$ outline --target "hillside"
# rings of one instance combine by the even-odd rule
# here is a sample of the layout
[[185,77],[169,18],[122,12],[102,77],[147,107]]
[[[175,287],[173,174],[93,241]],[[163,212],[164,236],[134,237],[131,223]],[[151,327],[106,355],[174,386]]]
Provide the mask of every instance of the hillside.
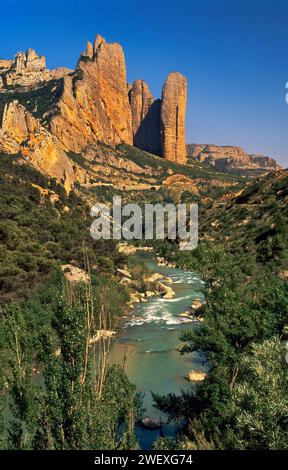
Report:
[[90,201],[92,195],[96,194],[105,199],[105,194],[122,192],[125,200],[136,198],[157,199],[164,201],[170,198],[177,200],[186,192],[191,193],[196,201],[202,198],[213,199],[216,195],[235,190],[245,184],[245,179],[216,171],[203,164],[197,162],[193,165],[189,166],[177,164],[130,146],[123,144],[115,148],[99,144],[88,151],[85,159],[79,154],[68,154],[77,166],[77,172],[81,177],[81,183],[77,186],[80,191],[85,192]]
[[83,266],[83,243],[87,247],[92,273],[114,273],[118,264],[123,262],[123,256],[118,255],[114,241],[93,241],[89,233],[89,227],[91,223],[89,216],[90,207],[72,190],[68,196],[63,187],[54,180],[47,178],[30,166],[26,164],[22,157],[11,157],[10,155],[0,154],[0,205],[1,209],[0,226],[0,303],[4,304],[16,299],[29,297],[34,287],[48,280],[58,268],[60,264],[72,262],[79,266]]
[[231,253],[244,252],[247,256],[247,263],[251,263],[255,260],[265,265],[287,277],[288,261],[288,244],[287,227],[288,211],[287,207],[288,197],[288,170],[280,170],[261,179],[254,181],[235,195],[225,196],[221,201],[210,205],[200,217],[200,235],[202,240],[224,244]]
[[188,252],[177,250],[174,244],[165,243],[159,246],[159,254],[178,267],[201,272],[205,283],[205,304],[198,310],[202,318],[201,327],[187,330],[180,336],[183,342],[181,354],[201,353],[209,365],[208,377],[190,392],[183,391],[179,396],[173,393],[162,396],[158,394],[153,395],[157,408],[165,412],[168,417],[184,423],[179,440],[184,449],[250,449],[287,449],[286,422],[286,409],[285,402],[287,395],[285,352],[287,340],[288,298],[288,277],[287,196],[288,170],[282,170],[251,183],[236,194],[227,195],[216,202],[200,207],[200,243],[196,249]]
[[70,154],[69,159],[78,173],[81,181],[68,193],[55,179],[46,177],[37,170],[20,155],[0,154],[0,201],[1,209],[0,232],[0,245],[1,251],[0,274],[1,303],[23,294],[47,278],[59,263],[68,263],[73,261],[80,267],[83,263],[82,245],[84,241],[88,248],[91,265],[96,271],[105,272],[110,262],[111,273],[115,272],[115,267],[120,259],[113,241],[96,242],[91,239],[89,230],[92,220],[89,214],[91,205],[96,202],[111,202],[114,194],[121,195],[124,202],[158,202],[179,201],[188,196],[196,201],[204,197],[208,200],[212,200],[216,193],[221,195],[244,184],[237,178],[219,173],[200,164],[190,167],[170,162],[129,146],[121,145],[116,149],[99,143],[97,148],[90,149],[89,158],[84,159],[81,154]]

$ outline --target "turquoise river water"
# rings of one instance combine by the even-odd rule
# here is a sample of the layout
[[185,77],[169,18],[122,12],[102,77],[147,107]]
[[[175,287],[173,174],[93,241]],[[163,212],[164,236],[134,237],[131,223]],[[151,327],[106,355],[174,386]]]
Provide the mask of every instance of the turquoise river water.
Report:
[[[175,298],[167,300],[160,297],[151,297],[148,302],[136,304],[133,310],[118,332],[117,337],[112,344],[110,358],[111,363],[125,364],[125,371],[130,381],[136,385],[137,391],[144,395],[143,404],[145,411],[143,416],[151,418],[160,418],[165,424],[165,416],[153,407],[151,391],[161,394],[176,393],[193,386],[184,377],[190,369],[200,370],[205,368],[203,357],[196,353],[181,356],[177,350],[181,345],[179,338],[182,331],[199,327],[199,322],[183,324],[183,319],[176,317],[178,313],[185,311],[190,307],[195,298],[204,298],[204,284],[197,273],[157,265],[151,254],[141,254],[136,257],[153,271],[170,277],[173,281],[171,286],[175,293]],[[159,434],[159,429],[147,429],[136,424],[136,432],[138,440],[142,449],[150,449],[154,441]],[[174,424],[164,425],[162,432],[166,436],[174,436],[176,429]]]

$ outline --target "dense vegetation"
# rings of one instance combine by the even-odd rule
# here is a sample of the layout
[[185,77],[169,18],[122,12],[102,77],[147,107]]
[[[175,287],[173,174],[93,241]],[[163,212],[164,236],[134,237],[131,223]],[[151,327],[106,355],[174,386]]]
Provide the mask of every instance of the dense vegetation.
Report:
[[[107,364],[109,341],[100,338],[96,341],[97,331],[114,328],[125,309],[129,298],[125,287],[120,285],[115,276],[116,269],[126,263],[126,257],[118,253],[114,242],[93,241],[89,233],[90,219],[89,208],[75,192],[65,193],[64,189],[53,180],[46,178],[29,166],[19,157],[0,155],[0,242],[1,342],[0,362],[1,366],[0,395],[1,399],[1,447],[11,449],[118,449],[135,447],[134,427],[138,406],[135,391],[122,370]],[[76,287],[65,281],[59,266],[64,263],[73,264],[90,272],[90,284]]]
[[[128,298],[127,290],[117,282],[115,276],[117,269],[127,263],[112,241],[92,241],[89,232],[90,220],[88,204],[83,201],[90,196],[104,202],[112,200],[115,188],[77,188],[68,195],[55,180],[46,178],[20,158],[0,154],[0,233],[1,369],[0,392],[2,411],[1,447],[11,449],[129,449],[138,447],[133,430],[140,404],[135,390],[121,369],[107,365],[109,342],[95,340],[98,330],[113,328],[124,311]],[[200,246],[192,252],[180,252],[174,243],[155,243],[158,252],[182,267],[201,272],[206,282],[206,304],[203,308],[204,321],[199,328],[183,334],[182,354],[196,350],[205,354],[209,367],[208,377],[202,384],[179,396],[154,396],[156,406],[179,423],[181,431],[177,440],[158,439],[155,448],[288,449],[287,417],[288,405],[288,386],[285,357],[285,343],[288,333],[287,238],[287,173],[283,171],[253,183],[220,205],[210,203],[200,206]],[[164,177],[170,168],[180,173],[180,167],[126,146],[120,146],[125,156],[141,166],[161,166]],[[152,202],[175,202],[173,192],[161,190],[123,192],[123,201]],[[91,283],[74,287],[65,282],[59,266],[70,262],[91,272]],[[217,179],[222,176],[209,168],[196,167],[184,169],[181,173],[193,178]],[[181,201],[195,201],[194,196],[188,191],[181,195]],[[139,266],[135,275],[140,285],[143,274]],[[79,155],[73,155],[74,160],[80,164]]]
[[200,237],[209,239],[217,244],[224,243],[227,250],[231,253],[243,252],[247,254],[245,264],[257,264],[262,266],[266,265],[267,269],[277,273],[286,269],[288,261],[288,234],[287,230],[288,214],[288,170],[282,170],[273,175],[269,175],[252,183],[246,188],[240,191],[236,196],[228,198],[222,204],[213,204],[200,208]]
[[169,418],[179,422],[182,429],[179,442],[171,442],[161,438],[154,446],[166,448],[174,447],[203,449],[207,448],[226,449],[288,449],[287,417],[288,395],[287,364],[285,360],[285,342],[288,336],[288,284],[253,258],[249,259],[239,251],[232,254],[225,247],[206,243],[199,244],[195,252],[183,252],[175,251],[175,247],[162,247],[162,253],[169,259],[176,261],[177,265],[201,272],[206,282],[206,304],[202,307],[204,320],[201,327],[183,334],[182,354],[193,351],[201,352],[205,355],[209,368],[208,378],[200,385],[190,391],[179,396],[172,395],[164,397],[154,395],[156,406],[165,412]]
[[87,248],[92,274],[102,273],[113,275],[117,266],[123,263],[123,256],[118,254],[115,243],[111,241],[93,241],[89,232],[89,227],[92,221],[89,215],[90,208],[72,190],[68,196],[62,186],[57,184],[54,180],[48,179],[19,159],[1,154],[0,163],[0,207],[1,211],[0,222],[0,300],[2,304],[12,299],[16,299],[30,294],[30,289],[47,278],[57,267],[61,263],[73,262],[79,266],[83,266],[83,242]]
[[96,340],[98,328],[111,328],[111,320],[108,302],[107,287],[102,286],[96,296],[91,285],[73,287],[67,284],[59,291],[59,278],[47,289],[40,291],[22,305],[10,305],[5,308],[1,326],[1,342],[4,346],[1,356],[1,365],[4,372],[1,385],[2,407],[4,414],[1,436],[1,447],[11,449],[116,449],[135,448],[134,423],[137,413],[138,405],[134,387],[129,383],[122,369],[108,365],[109,341],[104,339]]

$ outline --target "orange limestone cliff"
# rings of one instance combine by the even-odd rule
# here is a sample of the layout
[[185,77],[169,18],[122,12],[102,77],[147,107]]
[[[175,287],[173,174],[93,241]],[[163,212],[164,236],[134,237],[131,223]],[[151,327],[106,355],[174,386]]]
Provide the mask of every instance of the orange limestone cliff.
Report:
[[135,146],[151,153],[164,157],[165,159],[185,164],[187,160],[186,155],[185,130],[185,124],[187,93],[187,82],[184,76],[176,72],[172,72],[168,76],[162,90],[162,100],[154,99],[146,83],[142,80],[136,80],[130,88],[129,93],[132,115],[132,120],[133,142]]
[[68,192],[74,184],[74,179],[73,166],[71,161],[67,156],[61,144],[56,137],[40,125],[39,121],[16,100],[5,105],[2,117],[0,132],[0,151],[11,154],[16,154],[20,152],[40,171],[45,174],[56,179],[63,184]]
[[122,142],[132,144],[132,125],[131,110],[128,98],[125,60],[122,48],[119,44],[109,44],[98,34],[93,45],[88,41],[87,49],[80,57],[75,74],[64,78],[64,89],[58,104],[58,112],[51,120],[50,126],[52,133],[56,134],[66,149],[75,152],[80,152],[86,145],[100,141],[113,146]]
[[187,96],[187,81],[185,77],[179,73],[173,72],[168,75],[162,91],[161,116],[161,126],[162,154],[165,159],[184,164],[186,163],[185,130],[185,120]]
[[39,55],[32,49],[28,49],[26,53],[18,52],[13,60],[0,60],[0,151],[11,154],[20,153],[39,170],[63,184],[68,191],[73,187],[75,181],[82,181],[85,176],[76,164],[72,154],[78,153],[89,160],[89,151],[100,142],[113,146],[123,143],[134,145],[149,152],[180,163],[186,163],[185,142],[186,80],[181,74],[173,72],[169,75],[163,88],[162,99],[154,99],[146,83],[142,80],[137,80],[131,85],[127,85],[125,57],[121,47],[118,43],[108,44],[102,36],[97,35],[94,44],[88,41],[86,49],[81,55],[74,71],[63,67],[52,70],[47,69],[45,57]]

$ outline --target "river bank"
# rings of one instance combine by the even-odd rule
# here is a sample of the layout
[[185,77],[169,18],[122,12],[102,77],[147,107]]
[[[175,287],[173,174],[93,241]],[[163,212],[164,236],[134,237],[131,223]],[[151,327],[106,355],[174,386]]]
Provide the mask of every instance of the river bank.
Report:
[[[172,279],[171,287],[176,294],[171,298],[156,296],[147,299],[147,301],[134,304],[133,309],[123,321],[118,330],[116,338],[112,342],[110,358],[110,362],[119,364],[123,366],[131,382],[135,384],[138,392],[143,394],[144,417],[160,420],[165,424],[165,416],[153,407],[151,391],[159,394],[180,393],[182,389],[187,389],[192,386],[185,378],[191,369],[201,371],[206,368],[203,358],[197,353],[181,356],[177,350],[182,345],[179,339],[180,333],[188,329],[200,327],[198,321],[188,323],[178,315],[190,308],[194,300],[200,299],[204,300],[203,288],[204,284],[197,273],[186,271],[157,264],[154,255],[145,253],[135,255],[139,261],[144,263],[151,271]],[[159,434],[159,429],[147,429],[137,425],[136,432],[141,448],[149,450]],[[172,424],[163,426],[163,433],[167,436],[175,436],[176,426]]]

